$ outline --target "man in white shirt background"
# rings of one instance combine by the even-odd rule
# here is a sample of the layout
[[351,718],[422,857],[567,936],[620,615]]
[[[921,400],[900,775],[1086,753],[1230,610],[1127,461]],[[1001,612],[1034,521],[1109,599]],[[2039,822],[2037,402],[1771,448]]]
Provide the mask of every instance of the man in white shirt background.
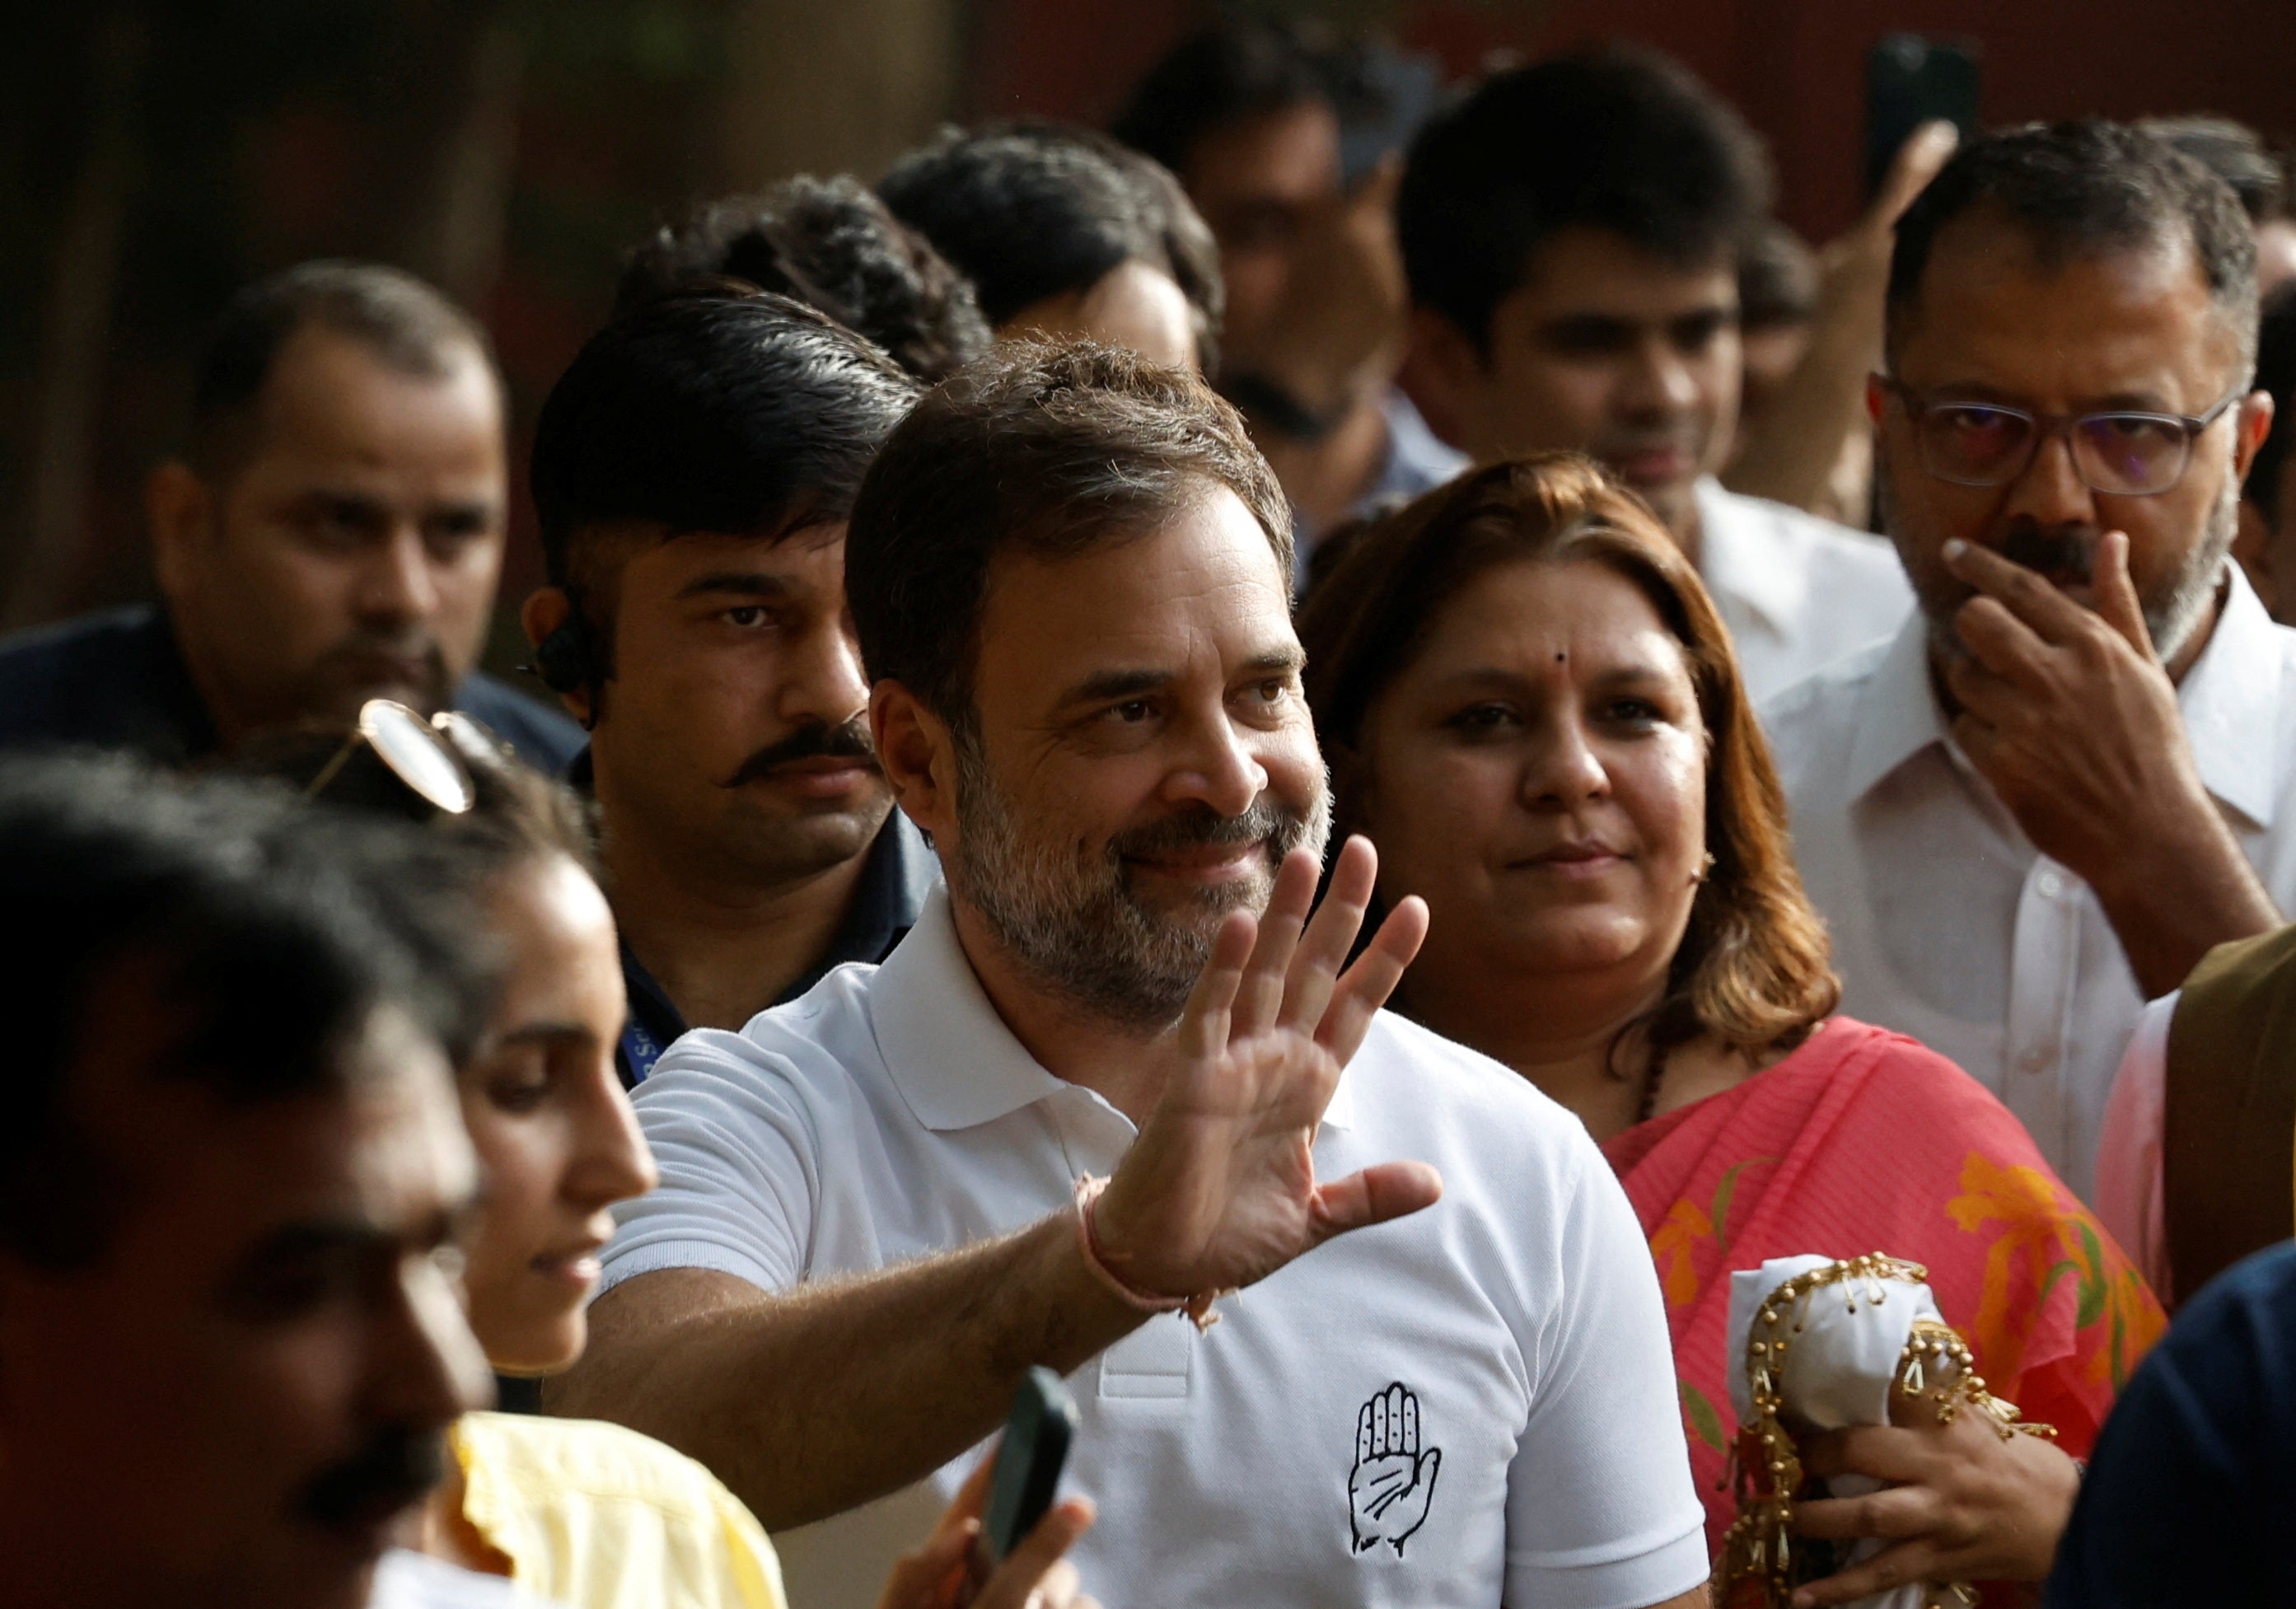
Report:
[[1904,574],[1885,542],[1783,505],[1727,492],[1715,478],[1731,450],[1742,387],[1737,280],[1738,254],[1767,212],[1771,176],[1758,142],[1736,114],[1677,63],[1641,49],[1609,47],[1496,74],[1430,123],[1414,144],[1398,201],[1398,228],[1414,308],[1412,380],[1437,431],[1480,462],[1536,451],[1578,450],[1597,458],[1648,501],[1698,567],[1735,642],[1750,693],[1759,698],[1894,629],[1911,606]]
[[[1423,932],[1424,907],[1406,900],[1343,973],[1373,883],[1368,845],[1341,854],[1322,909],[1306,922],[1329,809],[1289,617],[1290,521],[1280,491],[1231,410],[1193,378],[1086,347],[1016,349],[935,391],[895,433],[865,482],[849,531],[849,579],[881,761],[901,808],[935,840],[949,881],[882,968],[849,967],[736,1034],[697,1032],[670,1049],[637,1100],[664,1185],[622,1217],[585,1361],[547,1400],[647,1429],[704,1459],[774,1528],[812,1523],[941,1473],[990,1430],[1025,1366],[1066,1373],[1084,1414],[1070,1474],[1104,1512],[1075,1556],[1091,1591],[1121,1603],[1637,1605],[1702,1603],[1707,1557],[1680,1431],[1656,1277],[1625,1197],[1582,1127],[1499,1066],[1377,1011]],[[831,1523],[848,1580],[882,1577],[879,1536]],[[783,1539],[794,1599],[850,1602],[808,1580],[807,1534]],[[1149,1314],[1220,1298],[1209,1332]]]
[[2228,554],[2242,476],[2270,423],[2270,399],[2250,390],[2257,329],[2254,236],[2228,186],[2148,134],[2091,121],[2017,130],[1965,146],[1900,220],[1887,302],[1890,375],[1872,383],[1885,518],[1923,604],[1897,636],[1775,698],[1764,710],[1788,792],[1803,881],[1832,929],[1848,1012],[1910,1033],[1955,1059],[2005,1098],[2068,1183],[2088,1195],[2110,1082],[2144,1000],[2175,988],[2214,944],[2269,930],[2296,899],[2296,636],[2271,622]]

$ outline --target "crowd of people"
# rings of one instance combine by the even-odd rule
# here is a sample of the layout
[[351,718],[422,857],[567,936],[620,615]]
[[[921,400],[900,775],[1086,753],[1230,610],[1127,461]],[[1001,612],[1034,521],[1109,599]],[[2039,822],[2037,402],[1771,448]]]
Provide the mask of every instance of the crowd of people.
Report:
[[[613,306],[540,407],[529,472],[547,578],[518,608],[545,702],[480,669],[509,521],[506,398],[483,326],[406,273],[340,260],[288,267],[225,308],[198,359],[188,430],[146,492],[159,600],[0,643],[0,909],[33,939],[0,986],[20,1046],[0,1172],[0,1583],[9,1604],[956,1609],[1192,1604],[1642,1606],[2270,1602],[2296,1591],[2296,228],[2283,168],[2253,133],[2209,116],[1917,132],[1851,232],[1814,250],[1776,221],[1765,151],[1737,114],[1677,62],[1624,45],[1573,52],[1438,90],[1428,62],[1285,26],[1231,25],[1185,41],[1104,132],[1032,120],[947,131],[882,178],[807,177],[694,207],[632,246]],[[1024,1373],[1065,1375],[1078,1411],[1063,1498],[1002,1558],[983,1546],[989,1445]],[[1894,1279],[1926,1303],[1868,1368],[1795,1317],[1805,1298],[1881,1311]]]

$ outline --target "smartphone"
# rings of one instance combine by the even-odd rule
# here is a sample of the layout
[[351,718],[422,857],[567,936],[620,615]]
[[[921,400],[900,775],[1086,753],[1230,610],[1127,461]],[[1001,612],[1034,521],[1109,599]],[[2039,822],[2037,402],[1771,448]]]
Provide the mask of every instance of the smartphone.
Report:
[[1872,47],[1867,62],[1866,185],[1869,196],[1879,189],[1898,152],[1915,129],[1929,120],[1953,122],[1965,139],[1977,131],[1980,80],[1979,51],[1974,40],[1931,38],[1898,31],[1884,36]]
[[1029,1368],[1018,1388],[996,1457],[982,1534],[992,1561],[1001,1561],[1036,1528],[1052,1504],[1078,1421],[1078,1408],[1055,1373],[1041,1366]]

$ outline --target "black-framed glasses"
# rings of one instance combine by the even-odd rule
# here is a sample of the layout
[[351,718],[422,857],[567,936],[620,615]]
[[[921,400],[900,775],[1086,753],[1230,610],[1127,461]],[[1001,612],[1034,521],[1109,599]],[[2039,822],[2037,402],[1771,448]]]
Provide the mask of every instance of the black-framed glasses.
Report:
[[467,755],[487,747],[486,729],[457,711],[445,711],[427,721],[417,711],[396,701],[377,698],[364,702],[351,735],[305,789],[306,797],[316,798],[330,785],[362,743],[370,747],[398,780],[427,803],[443,813],[459,815],[472,810],[479,797]]
[[1888,376],[1875,376],[1881,385],[1899,400],[1914,427],[1923,468],[1934,478],[1964,486],[1995,488],[2022,475],[2044,439],[2063,434],[2077,472],[2089,489],[2105,496],[2159,496],[2177,486],[2190,464],[2194,440],[2247,393],[2238,389],[2199,417],[2136,410],[2112,410],[2074,415],[2043,414],[1988,401],[1926,396]]

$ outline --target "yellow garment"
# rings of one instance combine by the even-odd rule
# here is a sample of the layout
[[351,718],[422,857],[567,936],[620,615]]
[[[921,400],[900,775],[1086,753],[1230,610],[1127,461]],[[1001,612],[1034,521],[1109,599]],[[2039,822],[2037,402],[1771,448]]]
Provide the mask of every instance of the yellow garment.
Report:
[[577,1609],[786,1609],[778,1562],[766,1533],[744,1506],[700,1464],[649,1438],[610,1423],[474,1412],[456,1422],[452,1439],[465,1482],[464,1515],[511,1563],[517,1587]]

